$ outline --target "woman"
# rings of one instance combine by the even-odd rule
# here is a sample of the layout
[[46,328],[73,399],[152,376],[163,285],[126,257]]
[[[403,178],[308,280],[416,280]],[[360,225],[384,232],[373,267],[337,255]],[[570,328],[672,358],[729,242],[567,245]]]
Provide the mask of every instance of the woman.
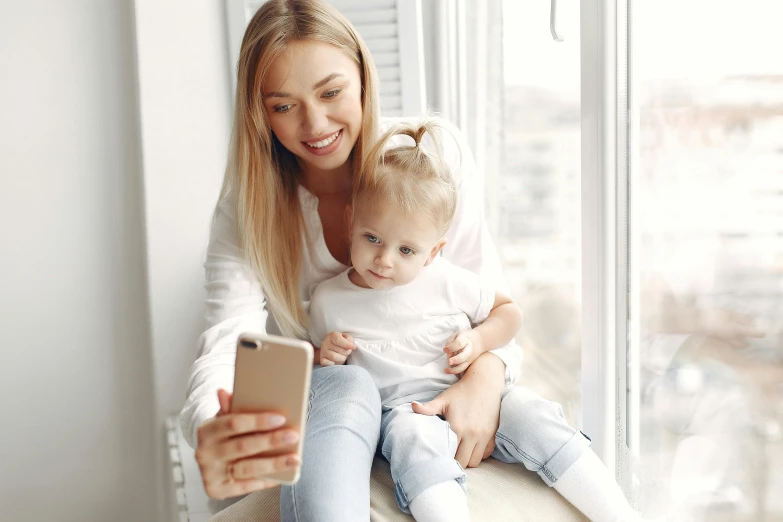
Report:
[[[285,335],[305,338],[307,319],[305,308],[310,287],[347,269],[349,262],[348,231],[343,215],[350,198],[354,176],[379,132],[378,83],[372,57],[352,26],[330,4],[314,0],[270,0],[259,9],[246,30],[240,52],[234,122],[224,186],[215,213],[206,263],[208,328],[200,338],[201,354],[191,369],[187,400],[181,415],[184,433],[195,450],[207,494],[214,498],[227,498],[272,486],[257,478],[269,470],[298,465],[295,456],[248,458],[264,450],[279,447],[298,435],[282,429],[272,414],[230,414],[230,404],[237,334],[247,331],[278,330]],[[379,435],[381,408],[378,392],[366,370],[353,366],[316,366],[312,372],[311,397],[300,481],[294,486],[281,488],[281,516],[283,520],[369,520],[369,475]],[[420,409],[422,414],[443,414],[460,440],[456,458],[462,466],[476,466],[493,451],[498,422],[501,393],[518,369],[518,347],[511,345],[480,356],[457,384]],[[499,269],[497,257],[485,231],[479,196],[467,146],[443,139],[446,157],[460,181],[460,206],[449,234],[450,244],[443,254],[455,264],[474,271]],[[553,425],[565,424],[548,401],[537,399],[530,402],[531,422]],[[534,452],[537,442],[531,438],[528,449]]]

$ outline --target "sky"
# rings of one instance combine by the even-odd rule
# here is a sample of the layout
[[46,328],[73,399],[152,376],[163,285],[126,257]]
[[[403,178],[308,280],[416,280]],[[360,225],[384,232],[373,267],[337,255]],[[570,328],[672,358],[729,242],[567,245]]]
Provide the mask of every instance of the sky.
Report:
[[[682,78],[703,81],[729,75],[783,74],[783,0],[629,0],[632,17],[632,62],[639,79]],[[503,0],[504,18],[504,72],[507,84],[545,87],[566,92],[579,91],[579,0],[558,0],[557,28],[565,42],[555,42],[550,35],[549,24],[550,1],[542,0]]]

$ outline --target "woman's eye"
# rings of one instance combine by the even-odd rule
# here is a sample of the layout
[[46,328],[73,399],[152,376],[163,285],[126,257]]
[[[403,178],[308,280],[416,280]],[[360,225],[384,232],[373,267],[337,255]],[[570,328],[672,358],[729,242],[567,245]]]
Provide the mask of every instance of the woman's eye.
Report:
[[332,98],[334,97],[342,91],[339,89],[335,89],[325,93],[323,96],[326,98]]
[[411,248],[407,247],[401,247],[400,250],[401,253],[405,255],[410,255],[414,253],[414,252]]
[[378,243],[380,242],[378,238],[376,236],[370,235],[366,235],[367,240],[372,243]]
[[289,111],[293,105],[289,104],[285,104],[287,105],[282,105],[274,107],[274,112],[284,113]]

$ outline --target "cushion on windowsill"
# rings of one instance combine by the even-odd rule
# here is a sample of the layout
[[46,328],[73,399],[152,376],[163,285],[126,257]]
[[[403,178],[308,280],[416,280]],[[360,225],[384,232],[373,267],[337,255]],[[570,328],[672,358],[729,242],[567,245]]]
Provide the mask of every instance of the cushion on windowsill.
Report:
[[[539,521],[554,522],[583,522],[587,520],[554,490],[545,485],[538,475],[525,469],[522,465],[508,465],[491,458],[482,463],[478,468],[467,469],[468,502],[472,522],[532,522]],[[279,490],[275,488],[251,494],[213,516],[208,522],[279,522]],[[400,511],[394,498],[393,486],[388,463],[381,458],[376,457],[371,476],[371,522],[385,522],[410,521],[414,519]]]

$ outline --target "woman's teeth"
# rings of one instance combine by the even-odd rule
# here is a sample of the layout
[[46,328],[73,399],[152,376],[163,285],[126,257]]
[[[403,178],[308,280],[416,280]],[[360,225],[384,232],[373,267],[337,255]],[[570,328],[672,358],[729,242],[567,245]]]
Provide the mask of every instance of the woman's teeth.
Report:
[[304,142],[310,147],[313,148],[323,148],[327,146],[333,142],[340,136],[341,130],[331,136],[323,140],[313,143]]

